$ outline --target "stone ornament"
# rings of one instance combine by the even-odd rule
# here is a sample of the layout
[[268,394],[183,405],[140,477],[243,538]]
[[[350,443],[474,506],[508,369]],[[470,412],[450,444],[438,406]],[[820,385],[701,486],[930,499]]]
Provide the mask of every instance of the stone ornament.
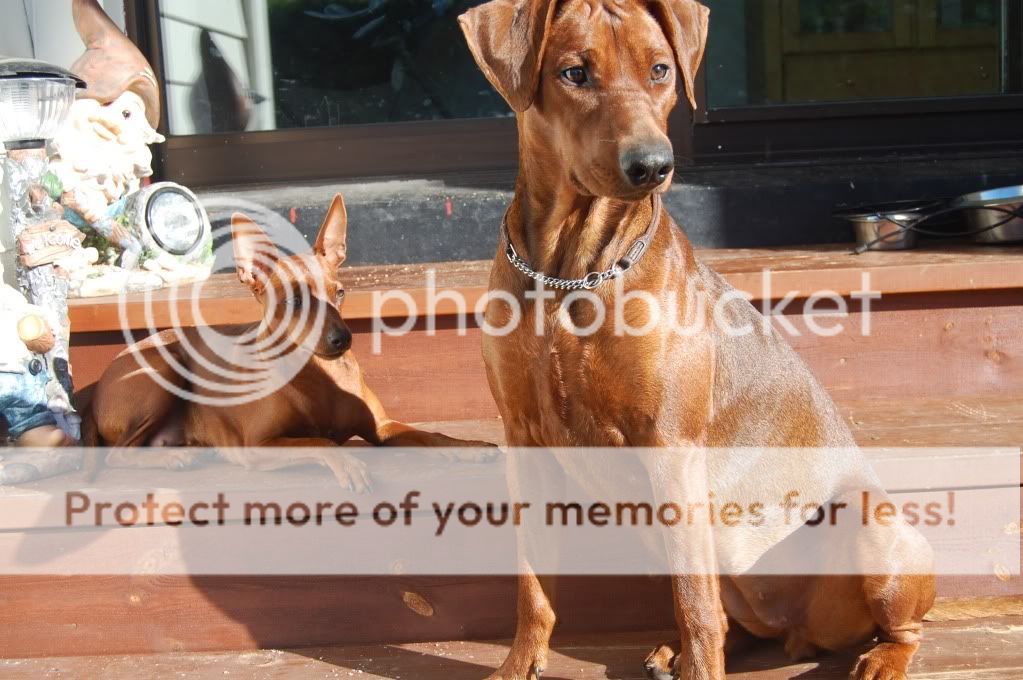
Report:
[[80,249],[85,236],[82,232],[63,219],[57,219],[46,222],[33,224],[27,227],[18,235],[17,242],[20,261],[23,267],[32,268],[47,264],[52,264]]

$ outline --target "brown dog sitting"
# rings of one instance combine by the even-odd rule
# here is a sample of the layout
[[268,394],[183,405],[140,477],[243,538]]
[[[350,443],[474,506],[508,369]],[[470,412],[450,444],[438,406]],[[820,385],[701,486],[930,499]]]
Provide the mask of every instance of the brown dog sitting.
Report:
[[[680,81],[693,104],[694,81],[705,47],[710,12],[693,0],[494,0],[470,10],[459,19],[470,48],[483,73],[517,113],[520,170],[489,286],[515,296],[525,317],[545,319],[542,335],[527,323],[502,336],[484,336],[484,353],[490,384],[504,421],[510,447],[689,447],[734,451],[717,460],[715,483],[746,484],[739,447],[801,447],[786,474],[813,473],[833,500],[875,482],[833,402],[793,350],[775,332],[727,333],[709,311],[736,294],[723,279],[697,261],[690,243],[659,205],[674,173],[673,150],[665,130]],[[880,554],[886,561],[884,571],[835,571],[803,576],[718,575],[712,528],[688,530],[683,541],[666,538],[668,556],[687,568],[671,577],[682,648],[657,650],[648,670],[654,678],[669,664],[674,678],[723,678],[727,621],[757,636],[782,640],[792,657],[861,644],[877,636],[878,644],[860,658],[853,675],[860,680],[903,679],[920,639],[921,621],[934,599],[931,550],[921,534],[901,523],[881,551],[868,541],[841,545],[813,544],[810,556],[846,555],[851,564],[869,564]],[[526,555],[519,579],[518,624],[510,653],[491,680],[530,680],[544,671],[554,619],[552,577],[536,575]],[[594,322],[596,331],[581,337],[558,322],[565,291],[588,289],[610,310],[619,296],[641,290],[678,319],[704,321],[698,334],[683,334],[657,319],[646,334],[616,333],[612,313],[599,320],[589,303],[565,308],[579,329]],[[650,485],[657,499],[708,498],[708,469],[661,454],[646,465]],[[599,473],[555,453],[535,478],[552,481],[559,474],[613,496],[618,479],[600,479]],[[723,307],[728,326],[763,328],[762,318],[750,304],[738,300]],[[508,304],[490,302],[486,322],[498,329],[508,325]],[[539,276],[557,295],[537,303],[525,295]],[[640,305],[625,308],[634,328],[650,320]],[[841,464],[822,447],[850,450]]]
[[[365,464],[338,445],[356,435],[375,445],[422,447],[484,447],[493,445],[422,431],[388,418],[377,398],[366,385],[351,349],[352,335],[339,314],[344,291],[337,274],[346,256],[347,213],[340,194],[329,207],[311,255],[280,256],[272,241],[249,219],[237,212],[232,219],[232,238],[238,275],[263,307],[263,321],[251,327],[232,329],[223,335],[228,340],[212,345],[198,328],[160,332],[124,350],[101,376],[83,426],[87,445],[108,445],[116,448],[106,456],[107,466],[183,468],[195,463],[196,451],[184,449],[146,452],[128,451],[124,447],[159,446],[215,447],[228,461],[261,471],[314,462],[330,467],[342,485],[361,492],[369,487]],[[465,459],[480,460],[481,453],[465,448]],[[271,389],[257,391],[263,383]]]

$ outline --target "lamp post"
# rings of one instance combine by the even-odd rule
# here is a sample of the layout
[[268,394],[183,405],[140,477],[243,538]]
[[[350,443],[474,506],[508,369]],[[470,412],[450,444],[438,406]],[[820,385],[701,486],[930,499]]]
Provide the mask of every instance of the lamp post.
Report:
[[[37,60],[0,57],[0,139],[6,151],[3,169],[11,203],[10,230],[2,239],[7,247],[15,247],[29,235],[49,247],[61,248],[60,239],[68,239],[67,233],[56,228],[63,215],[63,209],[50,198],[44,184],[47,162],[46,144],[63,124],[75,99],[76,89],[84,87],[86,83],[69,71]],[[46,356],[51,372],[65,392],[69,403],[72,390],[68,350],[70,330],[67,315],[67,281],[56,274],[53,264],[45,261],[27,267],[23,256],[13,262],[20,287],[31,303],[51,311],[56,320],[54,348]],[[77,430],[77,423],[70,423],[72,429]],[[78,432],[68,432],[77,439]]]

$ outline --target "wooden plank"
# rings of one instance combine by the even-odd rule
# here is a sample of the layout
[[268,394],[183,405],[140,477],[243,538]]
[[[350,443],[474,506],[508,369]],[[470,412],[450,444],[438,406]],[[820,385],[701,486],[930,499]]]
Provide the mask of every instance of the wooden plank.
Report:
[[[855,311],[843,321],[846,331],[828,338],[809,333],[806,319],[797,313],[784,316],[801,335],[787,338],[839,404],[872,401],[902,419],[905,426],[920,419],[940,425],[945,417],[934,419],[925,405],[916,413],[904,413],[899,403],[919,403],[937,395],[949,400],[962,397],[975,408],[983,409],[988,400],[1023,393],[1023,305],[1023,299],[1013,291],[981,293],[959,293],[928,296],[897,296],[875,304],[869,335],[864,335],[864,315]],[[401,337],[383,337],[381,354],[370,354],[369,324],[357,323],[354,349],[370,385],[394,417],[407,420],[475,420],[498,416],[490,394],[480,350],[481,331],[470,327],[463,336],[453,329],[442,328],[431,338],[420,325],[419,330]],[[987,420],[986,440],[970,442],[965,431],[946,441],[921,439],[919,432],[905,444],[1022,444],[1011,432],[998,433],[997,421]],[[1023,413],[1023,401],[1008,401],[1002,410]],[[895,431],[865,443],[888,441],[896,445]]]
[[[32,679],[46,675],[134,680],[138,678],[257,676],[319,678],[358,677],[367,680],[478,680],[495,670],[508,652],[508,642],[456,642],[368,646],[312,646],[289,650],[273,649],[249,652],[203,653],[172,653],[144,656],[110,656],[9,659],[0,662],[0,673],[11,680]],[[978,678],[984,680],[1014,680],[1023,674],[1023,617],[996,617],[974,621],[929,625],[910,671],[914,679]],[[553,680],[640,680],[645,678],[641,662],[654,646],[677,635],[669,629],[656,633],[573,636],[556,638],[544,677]],[[762,643],[747,651],[734,654],[728,658],[728,677],[737,680],[777,680],[794,677],[845,680],[862,648],[796,664],[787,660],[777,643]]]
[[[891,296],[875,303],[870,320],[870,335],[864,335],[864,315],[855,309],[841,322],[846,330],[829,338],[812,334],[797,304],[783,317],[800,335],[787,338],[838,403],[873,399],[884,405],[907,399],[916,400],[940,395],[947,398],[981,396],[992,398],[1023,391],[1023,299],[1017,290]],[[353,349],[370,384],[392,416],[401,420],[474,420],[498,417],[497,409],[491,397],[480,350],[481,331],[473,325],[461,332],[448,317],[438,319],[432,335],[422,320],[405,336],[382,336],[380,353],[373,353],[372,326],[366,319],[349,322],[355,336]],[[96,381],[124,340],[120,333],[74,334],[71,351],[76,384],[80,389]],[[990,439],[975,443],[1021,443]],[[993,428],[985,434],[998,436]]]
[[842,319],[844,331],[831,337],[822,337],[809,332],[806,317],[796,314],[786,316],[800,335],[787,339],[838,402],[873,399],[893,401],[923,399],[939,395],[950,399],[962,395],[991,397],[1016,392],[1023,386],[1023,348],[1023,297],[1017,291],[1000,291],[982,294],[948,293],[923,296],[896,296],[877,302],[870,317],[870,333],[866,334],[864,314],[854,310],[847,319]]
[[772,296],[778,296],[789,290],[811,293],[818,290],[832,290],[844,296],[861,288],[861,272],[870,273],[872,288],[888,294],[1012,288],[1019,287],[1023,272],[1019,266],[1023,247],[1002,248],[989,246],[949,245],[900,251],[892,258],[893,252],[873,251],[853,256],[847,244],[793,248],[734,249],[707,249],[697,251],[697,256],[706,264],[720,273],[739,289],[749,292],[758,300],[765,294],[759,283],[762,271],[769,270],[775,275]]
[[[824,289],[844,296],[862,289],[864,272],[869,275],[870,288],[886,294],[1004,289],[1023,287],[1023,269],[1019,265],[1023,247],[952,246],[936,250],[923,249],[900,252],[869,252],[859,256],[849,255],[848,246],[818,246],[799,249],[728,249],[699,251],[699,256],[740,290],[749,293],[755,299],[780,298],[792,291],[805,296]],[[232,274],[216,274],[202,286],[199,298],[200,319],[191,310],[191,300],[180,300],[169,306],[167,290],[152,293],[153,309],[148,321],[142,294],[127,295],[122,313],[116,296],[72,300],[70,304],[72,327],[76,332],[118,330],[126,325],[131,328],[162,327],[171,325],[172,307],[184,325],[202,322],[210,324],[248,323],[259,319],[259,307]],[[375,304],[375,294],[389,290],[404,291],[416,304],[419,310],[431,310],[437,314],[451,314],[458,310],[449,299],[431,305],[425,272],[435,270],[437,291],[456,291],[465,297],[470,312],[485,293],[491,261],[434,264],[352,267],[342,271],[347,294],[344,315],[349,319],[407,315],[406,306],[394,300],[385,304]],[[762,271],[772,271],[770,285],[766,287]]]
[[[47,577],[0,577],[0,657],[159,652],[189,650],[257,649],[262,647],[375,642],[504,637],[514,631],[515,581],[513,577],[282,577],[45,576]],[[673,620],[666,578],[636,577],[564,577],[558,589],[564,610],[559,624],[564,632],[649,630],[670,626]]]
[[[113,576],[35,577],[0,577],[0,658],[39,656],[257,649],[270,647],[459,639],[482,639],[510,636],[514,629],[515,579],[508,577],[249,577]],[[645,577],[566,577],[559,580],[559,633],[668,629],[673,623],[667,579]],[[1020,597],[1020,581],[1013,585],[980,577],[938,578],[939,593],[959,598],[988,595]],[[413,593],[432,607],[434,616],[425,617],[406,606],[406,593]]]

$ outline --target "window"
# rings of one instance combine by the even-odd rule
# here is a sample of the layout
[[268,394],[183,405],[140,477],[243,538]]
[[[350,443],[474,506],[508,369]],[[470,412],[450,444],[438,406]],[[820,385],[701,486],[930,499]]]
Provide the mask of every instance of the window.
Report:
[[[515,130],[510,111],[474,65],[457,25],[456,16],[479,0],[146,0],[134,27],[166,83],[168,140],[162,155],[164,175],[202,185],[302,179],[515,171]],[[712,9],[711,32],[694,117],[680,105],[670,130],[679,155],[695,164],[830,158],[839,156],[1018,148],[1023,142],[1019,118],[1023,103],[1021,0],[703,0]]]
[[1012,91],[1012,79],[1004,77],[1005,58],[1019,37],[1005,30],[1008,19],[999,0],[794,0],[746,2],[719,0],[709,2],[715,19],[708,57],[708,103],[711,108],[738,106],[1001,94]]
[[352,0],[326,3],[321,0],[223,0],[213,3],[190,0],[162,0],[158,6],[169,104],[169,132],[174,135],[201,134],[504,116],[511,112],[469,58],[455,17],[474,3],[461,0]]
[[1017,124],[1023,105],[1021,44],[1023,33],[1021,0],[704,0],[713,12],[700,103],[688,153],[696,164],[788,161],[825,162],[838,158],[931,155],[938,153],[1012,154],[1023,145],[1023,132]]
[[167,90],[165,124],[168,140],[157,157],[163,176],[202,186],[309,179],[502,171],[511,172],[515,162],[515,128],[511,113],[473,63],[455,18],[480,0],[222,0],[144,0],[129,8],[129,31],[145,47]]

